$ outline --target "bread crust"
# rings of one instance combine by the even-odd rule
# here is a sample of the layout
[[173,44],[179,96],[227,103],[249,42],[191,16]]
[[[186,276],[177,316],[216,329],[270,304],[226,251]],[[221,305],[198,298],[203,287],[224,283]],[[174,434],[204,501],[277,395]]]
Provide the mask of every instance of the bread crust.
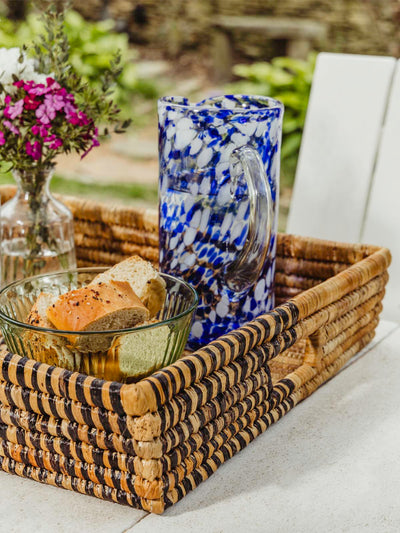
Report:
[[100,319],[106,320],[126,310],[134,310],[137,316],[133,323],[124,325],[124,327],[130,327],[149,318],[149,312],[148,310],[133,291],[129,283],[118,281],[114,281],[106,284],[102,282],[88,286],[60,295],[56,301],[47,310],[47,317],[54,325],[58,330],[78,331],[95,331],[94,327]]
[[[58,335],[53,335],[49,333],[32,330],[27,329],[24,333],[24,342],[27,355],[29,355],[37,361],[57,366],[61,365],[70,370],[73,370],[76,364],[76,358],[73,353],[68,347],[68,340]],[[46,308],[56,300],[57,296],[47,293],[40,293],[29,314],[26,320],[27,324],[43,328],[54,329],[54,325],[47,318],[45,312]]]
[[135,255],[128,258],[95,277],[91,284],[102,282],[108,283],[112,281],[126,281],[130,284],[132,289],[137,295],[150,312],[150,317],[154,317],[162,308],[164,304],[166,295],[166,285],[164,280],[150,262],[143,259],[139,256]]

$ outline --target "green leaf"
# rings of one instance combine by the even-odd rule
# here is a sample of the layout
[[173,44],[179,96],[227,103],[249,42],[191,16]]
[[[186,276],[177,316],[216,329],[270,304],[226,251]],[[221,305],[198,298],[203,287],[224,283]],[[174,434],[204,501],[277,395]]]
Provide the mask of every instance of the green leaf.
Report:
[[282,129],[283,134],[288,134],[293,132],[299,129],[302,129],[303,125],[303,121],[299,118],[291,117],[286,118],[286,116],[284,116],[283,124]]
[[279,100],[286,106],[294,110],[302,110],[307,107],[308,99],[304,97],[304,94],[300,94],[298,93],[285,91],[279,94]]
[[275,67],[296,73],[298,75],[305,75],[310,71],[310,67],[309,62],[289,57],[279,57],[272,59],[271,64]]

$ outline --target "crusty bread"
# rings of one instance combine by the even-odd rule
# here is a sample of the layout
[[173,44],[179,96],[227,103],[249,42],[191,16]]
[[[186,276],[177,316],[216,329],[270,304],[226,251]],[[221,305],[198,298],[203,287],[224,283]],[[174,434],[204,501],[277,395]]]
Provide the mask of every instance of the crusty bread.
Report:
[[47,317],[46,312],[48,307],[52,305],[56,300],[57,296],[52,294],[46,293],[40,293],[33,306],[26,320],[27,324],[33,325],[39,327],[54,329],[54,326]]
[[[28,347],[29,356],[39,361],[111,380],[126,381],[137,380],[163,364],[166,350],[169,344],[171,331],[168,326],[137,331],[133,334],[108,335],[103,332],[157,322],[155,317],[164,304],[166,292],[165,282],[151,264],[137,256],[128,259],[96,277],[88,286],[57,296],[43,293],[39,295],[27,319],[28,324],[55,330],[54,334],[30,330],[26,332],[25,340]],[[56,330],[62,330],[77,333],[61,335]]]
[[[85,373],[103,379],[119,381],[136,381],[162,365],[171,332],[169,326],[162,326],[154,329],[145,329],[132,334],[128,333],[115,336],[94,335],[86,336],[78,335],[73,339],[62,335],[27,330],[24,335],[24,343],[28,356],[38,361],[68,369]],[[59,297],[51,294],[41,293],[34,305],[26,321],[29,324],[50,329],[56,329],[47,317],[47,308],[53,306]],[[107,347],[105,351],[95,351],[99,343]],[[158,322],[153,318],[145,322],[146,324]]]
[[118,365],[120,371],[125,380],[130,381],[136,381],[149,374],[163,365],[165,357],[166,351],[170,343],[171,330],[166,324],[159,327],[123,334],[115,338],[108,352],[107,361],[115,361]]
[[[69,370],[74,370],[80,363],[80,354],[75,352],[68,347],[68,339],[57,334],[53,335],[50,333],[31,330],[27,329],[24,334],[24,343],[27,355],[39,361],[52,365],[61,366]],[[56,301],[57,297],[56,295],[45,293],[40,293],[27,318],[26,322],[31,325],[44,328],[54,329],[54,326],[46,316],[46,309]]]
[[[47,310],[47,317],[57,329],[80,332],[87,331],[100,332],[110,330],[130,328],[149,319],[149,312],[136,295],[128,282],[112,281],[108,283],[101,282],[77,289],[61,295]],[[110,338],[104,335],[78,336],[79,335],[70,336],[71,344],[83,351],[89,351],[94,352],[107,350],[111,343]]]
[[91,284],[102,282],[107,283],[111,281],[124,281],[128,282],[133,290],[150,312],[150,317],[154,317],[162,307],[164,303],[166,295],[166,287],[165,282],[156,269],[152,266],[150,262],[144,260],[138,256],[132,256],[104,272],[96,276]]
[[133,291],[128,282],[112,281],[108,283],[102,283],[92,284],[60,295],[57,299],[47,310],[47,317],[58,330],[78,331],[102,331],[132,327],[138,323],[143,322],[149,318],[149,312]]
[[[24,343],[26,355],[40,362],[61,367],[73,371],[78,371],[89,374],[95,375],[100,378],[110,380],[121,380],[123,376],[118,366],[118,362],[108,357],[107,351],[103,352],[94,352],[84,353],[80,350],[72,346],[69,339],[58,334],[54,334],[30,330],[26,330],[24,337]],[[49,320],[46,315],[47,308],[57,301],[58,296],[45,293],[41,293],[33,306],[27,319],[27,323],[32,325],[51,329],[55,329],[53,324]]]

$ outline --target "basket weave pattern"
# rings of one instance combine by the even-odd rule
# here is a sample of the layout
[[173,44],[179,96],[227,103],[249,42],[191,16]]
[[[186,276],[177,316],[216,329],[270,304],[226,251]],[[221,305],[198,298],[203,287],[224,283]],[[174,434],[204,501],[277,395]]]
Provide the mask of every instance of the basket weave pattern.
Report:
[[[382,304],[390,259],[388,249],[364,245],[342,244],[279,234],[276,281],[276,308],[136,384],[108,382],[53,367],[11,354],[4,348],[0,356],[0,468],[17,475],[158,513],[178,501],[215,471],[221,464],[234,455],[337,372],[341,367],[373,338]],[[153,211],[109,207],[93,202],[64,197],[64,201],[74,213],[77,250],[80,266],[111,265],[136,252],[156,264],[158,255],[157,216]],[[13,188],[1,188],[2,202],[13,193]]]

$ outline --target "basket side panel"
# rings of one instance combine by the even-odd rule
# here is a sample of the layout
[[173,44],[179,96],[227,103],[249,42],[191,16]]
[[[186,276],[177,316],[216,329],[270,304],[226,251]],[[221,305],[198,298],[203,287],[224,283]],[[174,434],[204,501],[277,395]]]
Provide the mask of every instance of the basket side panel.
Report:
[[[119,489],[111,488],[106,485],[96,484],[91,481],[87,481],[74,477],[23,464],[7,457],[0,457],[0,469],[6,472],[47,484],[70,490],[84,494],[96,497],[100,499],[118,503],[140,509],[144,509],[143,503],[140,498],[133,494]],[[160,501],[151,503],[152,511],[159,514],[163,512],[164,508],[164,503]],[[148,503],[144,502],[147,511],[150,506]]]
[[[372,332],[356,343],[348,350],[340,355],[335,361],[320,373],[308,365],[304,365],[295,372],[277,384],[273,390],[278,402],[276,407],[232,438],[212,456],[174,488],[166,494],[166,507],[174,504],[184,497],[187,493],[195,488],[203,481],[212,475],[220,465],[240,451],[259,435],[301,401],[312,393],[323,383],[335,375],[342,366],[371,340],[373,336]],[[143,501],[145,509],[149,503]],[[281,395],[282,390],[286,390],[286,394]]]

